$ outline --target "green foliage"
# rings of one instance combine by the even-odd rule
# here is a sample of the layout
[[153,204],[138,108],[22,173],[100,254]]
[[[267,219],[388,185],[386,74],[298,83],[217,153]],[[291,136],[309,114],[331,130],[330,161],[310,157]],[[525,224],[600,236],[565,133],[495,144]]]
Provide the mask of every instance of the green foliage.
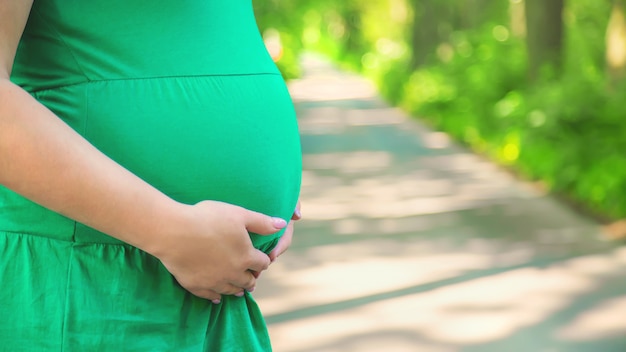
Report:
[[266,41],[269,34],[275,36],[282,46],[282,54],[276,63],[282,74],[285,79],[290,79],[300,77],[300,70],[298,59],[302,46],[301,34],[303,30],[303,26],[301,22],[301,17],[305,9],[292,2],[277,0],[256,1],[254,5],[257,22],[260,31]]
[[618,152],[626,146],[624,138],[626,126],[620,107],[624,98],[623,89],[620,93],[607,91],[605,80],[595,80],[588,77],[573,75],[565,75],[559,82],[546,83],[527,94],[528,108],[523,112],[527,117],[527,127],[521,126],[524,133],[522,152],[518,162],[530,177],[543,180],[555,191],[565,193],[586,204],[592,209],[612,217],[623,217],[626,213],[626,206],[623,201],[626,183],[626,157]]
[[449,133],[464,143],[504,164],[509,165],[531,179],[540,180],[550,189],[576,200],[595,212],[616,218],[626,216],[626,203],[621,201],[626,195],[626,157],[617,152],[625,147],[626,121],[620,107],[626,92],[624,88],[609,90],[604,73],[604,31],[608,16],[607,6],[598,6],[597,2],[588,1],[586,6],[580,1],[567,9],[568,50],[564,72],[558,79],[550,70],[544,71],[544,78],[534,85],[527,85],[526,74],[525,49],[523,41],[510,36],[504,24],[488,23],[478,30],[457,33],[451,37],[450,44],[454,52],[452,59],[418,69],[406,83],[402,106],[429,121],[436,127]]
[[455,32],[448,48],[450,52],[445,63],[421,68],[415,71],[404,85],[405,95],[399,104],[415,115],[423,116],[437,128],[445,131],[481,151],[497,156],[500,146],[494,141],[507,138],[511,128],[519,122],[518,111],[523,107],[524,99],[520,91],[525,83],[525,64],[520,45],[514,40],[501,41],[495,38],[492,32],[505,28],[497,25],[486,25],[474,35],[469,35],[465,32]]

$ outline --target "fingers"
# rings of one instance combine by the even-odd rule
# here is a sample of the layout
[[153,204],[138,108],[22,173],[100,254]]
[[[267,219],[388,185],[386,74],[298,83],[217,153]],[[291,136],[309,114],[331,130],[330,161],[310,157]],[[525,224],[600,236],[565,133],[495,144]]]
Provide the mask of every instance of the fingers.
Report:
[[294,220],[299,220],[302,218],[301,209],[301,203],[302,202],[298,201],[295,209],[291,219]]
[[[193,292],[191,293],[201,298],[206,299],[210,301],[214,304],[220,304],[222,299],[222,295],[221,295],[215,291],[211,290],[202,290],[204,291],[197,292]],[[240,288],[235,288],[234,286],[232,287],[238,291],[235,293],[227,294],[229,295],[233,295],[237,297],[243,297],[245,294],[244,290]],[[223,294],[226,295],[226,293]]]
[[270,217],[266,215],[253,211],[245,210],[244,219],[247,230],[256,234],[265,235],[273,234],[286,227],[288,223],[283,219],[274,217]]
[[270,252],[269,257],[270,261],[273,262],[288,249],[293,239],[294,225],[292,221],[288,226],[286,230],[278,242],[275,248]]
[[207,290],[209,289],[205,290],[189,291],[195,296],[209,300],[213,303],[218,305],[221,301],[221,295],[213,290]]
[[[282,254],[288,249],[291,244],[293,239],[294,227],[294,223],[293,221],[288,224],[288,226],[283,235],[274,249],[270,252],[269,256],[272,263]],[[296,221],[302,219],[301,208],[301,203],[302,202],[298,201],[295,209],[291,219]]]
[[[252,255],[248,264],[247,265],[247,270],[255,272],[261,272],[269,268],[270,263],[270,259],[267,254],[266,254],[261,251],[254,249]],[[249,271],[248,274],[253,276]],[[243,287],[248,287],[246,286],[240,286]]]
[[245,291],[252,292],[256,289],[256,279],[260,274],[260,272],[247,271],[245,278],[232,283],[233,284],[227,284],[215,289],[187,289],[194,295],[209,300],[215,304],[221,303],[222,295],[241,297],[245,296]]

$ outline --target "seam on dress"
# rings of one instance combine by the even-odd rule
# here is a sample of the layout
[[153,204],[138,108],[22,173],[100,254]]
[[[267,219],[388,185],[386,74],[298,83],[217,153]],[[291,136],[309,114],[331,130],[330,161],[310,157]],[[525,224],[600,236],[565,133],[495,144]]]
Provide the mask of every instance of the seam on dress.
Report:
[[39,238],[70,243],[72,242],[68,240],[60,238],[51,237],[29,232],[23,231],[24,232],[16,231],[4,230],[0,229],[0,234],[7,234],[22,236],[30,236]]
[[85,73],[85,72],[79,63],[70,47],[66,42],[63,37],[60,33],[54,26],[49,23],[41,13],[38,8],[35,7],[34,10],[39,18],[46,24],[48,28],[50,28],[60,41],[66,49],[72,58],[77,68],[86,80],[86,82],[80,82],[83,83],[89,82],[89,79]]
[[106,79],[92,80],[68,84],[46,88],[31,90],[30,93],[34,94],[38,94],[42,92],[85,84],[89,84],[106,82],[125,81],[157,80],[161,79],[194,78],[222,77],[253,76],[277,76],[282,77],[280,73],[268,72],[262,72],[260,73],[233,73],[213,74],[191,75],[183,75],[161,76],[146,77],[126,78],[118,78]]
[[71,270],[74,257],[74,245],[72,244],[70,248],[70,254],[68,259],[68,263],[66,279],[65,290],[65,297],[63,307],[63,319],[61,329],[61,352],[65,351],[66,342],[67,336],[67,324],[69,317],[68,307],[69,305],[70,290]]
[[0,235],[4,235],[27,236],[34,237],[45,240],[65,242],[66,243],[70,243],[74,246],[95,245],[112,246],[116,246],[130,248],[135,248],[140,249],[129,244],[124,242],[120,243],[100,242],[78,242],[66,239],[51,237],[46,236],[34,233],[14,231],[2,230],[0,228]]
[[73,226],[72,235],[70,241],[70,242],[74,243],[75,242],[77,226],[77,221],[74,220],[73,222]]

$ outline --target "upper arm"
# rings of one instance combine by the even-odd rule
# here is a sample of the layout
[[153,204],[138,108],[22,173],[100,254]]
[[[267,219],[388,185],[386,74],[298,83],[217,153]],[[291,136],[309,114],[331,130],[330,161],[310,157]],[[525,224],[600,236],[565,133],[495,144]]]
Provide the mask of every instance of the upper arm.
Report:
[[7,1],[0,1],[0,78],[9,78],[18,44],[25,26],[32,6],[33,0],[11,0]]

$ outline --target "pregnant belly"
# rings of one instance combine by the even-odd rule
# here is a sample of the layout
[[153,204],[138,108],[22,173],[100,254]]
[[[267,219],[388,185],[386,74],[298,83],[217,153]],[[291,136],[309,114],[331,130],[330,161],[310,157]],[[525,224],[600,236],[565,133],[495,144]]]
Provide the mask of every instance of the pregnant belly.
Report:
[[[87,88],[87,119],[84,129],[84,136],[99,149],[125,167],[175,200],[189,204],[205,200],[217,200],[234,204],[269,215],[289,219],[297,201],[300,186],[301,168],[301,153],[296,121],[292,103],[281,77],[277,75],[256,75],[192,77],[93,82]],[[276,236],[253,236],[253,244],[260,247],[275,240]]]

